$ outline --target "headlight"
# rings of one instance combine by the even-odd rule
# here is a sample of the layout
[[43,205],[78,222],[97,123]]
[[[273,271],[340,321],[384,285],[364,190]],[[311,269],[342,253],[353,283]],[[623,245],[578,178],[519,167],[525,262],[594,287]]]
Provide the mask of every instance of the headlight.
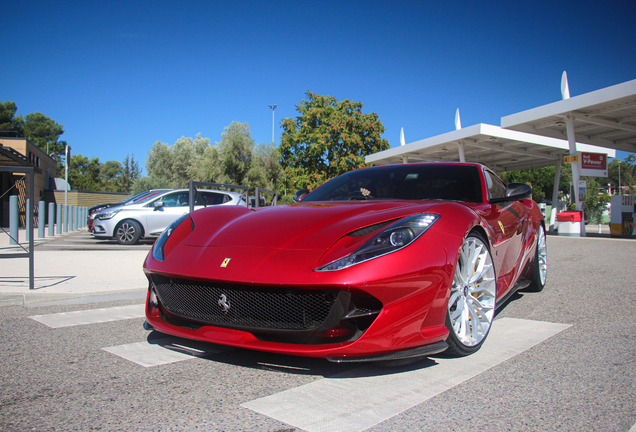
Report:
[[113,218],[119,211],[120,210],[113,210],[115,211],[110,211],[99,213],[94,217],[97,219],[101,220],[105,220]]
[[180,217],[176,220],[164,230],[153,246],[152,255],[155,260],[160,261],[164,261],[166,253],[165,249],[166,247],[166,243],[168,240],[177,229],[186,219],[190,219],[190,223],[185,227],[183,233],[183,238],[194,230],[194,223],[188,214],[187,214]]
[[316,271],[332,271],[339,270],[385,255],[399,250],[407,246],[419,237],[439,219],[440,215],[429,213],[423,213],[404,218],[390,225],[377,234],[352,253],[342,258],[316,269]]

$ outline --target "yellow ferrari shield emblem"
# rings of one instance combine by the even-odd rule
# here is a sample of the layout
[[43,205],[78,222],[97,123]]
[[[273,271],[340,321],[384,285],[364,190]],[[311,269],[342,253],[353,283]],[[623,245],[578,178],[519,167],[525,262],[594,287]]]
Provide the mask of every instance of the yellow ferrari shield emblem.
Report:
[[228,265],[231,259],[232,258],[225,258],[220,267],[222,268],[226,268]]
[[503,234],[505,235],[505,232],[504,227],[501,221],[498,221],[498,223]]

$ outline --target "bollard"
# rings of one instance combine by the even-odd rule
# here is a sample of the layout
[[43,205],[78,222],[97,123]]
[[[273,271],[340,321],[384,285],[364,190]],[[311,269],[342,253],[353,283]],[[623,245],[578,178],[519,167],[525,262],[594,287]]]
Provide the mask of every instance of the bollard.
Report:
[[75,228],[75,206],[70,206],[69,217],[70,226],[69,227],[69,231],[73,231]]
[[32,229],[32,223],[30,226],[29,223],[30,219],[32,222],[32,209],[30,201],[27,197],[26,202],[26,208],[25,229],[25,242],[29,242],[33,234]]
[[69,206],[67,205],[64,206],[63,225],[63,230],[62,228],[63,233],[67,233],[68,232],[69,222]]
[[9,200],[10,229],[10,245],[15,245],[19,244],[19,226],[18,203],[18,196],[12,195]]
[[55,219],[55,204],[51,202],[50,202],[48,206],[48,235],[52,237],[53,235],[54,237]]
[[62,204],[57,204],[56,209],[57,209],[56,214],[56,223],[57,227],[56,232],[58,235],[62,233],[62,225],[63,223],[62,218],[63,214],[62,209]]
[[45,236],[45,202],[41,200],[38,204],[38,238],[44,238]]

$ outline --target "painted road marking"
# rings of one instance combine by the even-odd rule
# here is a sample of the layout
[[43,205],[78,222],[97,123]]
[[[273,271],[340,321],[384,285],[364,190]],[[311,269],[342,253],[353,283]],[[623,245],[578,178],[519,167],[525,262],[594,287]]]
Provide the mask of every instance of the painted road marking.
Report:
[[140,342],[104,348],[101,348],[110,353],[145,367],[152,367],[191,359],[201,357],[205,357],[227,351],[228,349],[206,344],[169,337],[150,341]]
[[140,318],[145,316],[145,307],[142,303],[134,305],[95,309],[70,312],[30,316],[28,317],[52,328],[58,328],[89,324],[93,324],[135,318]]
[[482,348],[475,354],[461,358],[435,358],[432,366],[392,373],[376,366],[363,366],[335,376],[317,381],[273,395],[245,403],[241,406],[309,432],[361,432],[468,380],[567,329],[570,325],[509,318],[497,320]]

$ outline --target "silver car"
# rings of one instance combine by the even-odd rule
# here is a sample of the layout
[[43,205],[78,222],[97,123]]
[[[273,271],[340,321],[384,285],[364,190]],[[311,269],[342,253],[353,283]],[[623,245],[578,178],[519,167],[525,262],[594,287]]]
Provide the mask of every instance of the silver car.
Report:
[[[119,244],[130,245],[135,244],[142,238],[156,238],[174,221],[181,216],[189,212],[189,190],[184,188],[179,190],[172,190],[151,196],[136,203],[123,206],[107,208],[96,215],[93,224],[93,235],[99,239],[116,239]],[[213,205],[247,205],[242,194],[228,191],[208,190],[199,190],[195,195],[194,210]]]

